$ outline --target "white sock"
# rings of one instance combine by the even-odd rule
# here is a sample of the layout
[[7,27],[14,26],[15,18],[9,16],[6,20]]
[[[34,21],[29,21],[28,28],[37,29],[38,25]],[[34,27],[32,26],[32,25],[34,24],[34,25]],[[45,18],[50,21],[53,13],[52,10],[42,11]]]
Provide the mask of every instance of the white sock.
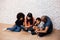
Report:
[[31,33],[31,31],[27,31],[30,33]]
[[5,28],[1,31],[3,31],[7,30],[7,28]]

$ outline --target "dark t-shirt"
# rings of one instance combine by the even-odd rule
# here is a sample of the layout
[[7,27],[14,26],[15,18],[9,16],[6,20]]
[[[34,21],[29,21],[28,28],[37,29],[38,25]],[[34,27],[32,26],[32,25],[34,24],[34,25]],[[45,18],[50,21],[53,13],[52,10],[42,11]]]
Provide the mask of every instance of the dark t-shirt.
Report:
[[23,24],[24,21],[22,20],[23,21],[19,20],[16,20],[15,24],[18,26],[24,25]]
[[44,28],[48,27],[48,31],[46,32],[51,33],[53,29],[53,25],[51,19],[47,16],[46,15],[47,20],[45,24],[44,23]]

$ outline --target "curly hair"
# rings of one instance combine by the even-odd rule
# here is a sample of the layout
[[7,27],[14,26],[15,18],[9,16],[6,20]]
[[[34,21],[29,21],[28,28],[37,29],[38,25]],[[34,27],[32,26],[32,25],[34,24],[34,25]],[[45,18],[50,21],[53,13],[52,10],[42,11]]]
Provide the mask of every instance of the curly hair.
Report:
[[24,20],[25,15],[21,12],[20,11],[17,15],[17,20],[20,20],[18,19],[23,18]]

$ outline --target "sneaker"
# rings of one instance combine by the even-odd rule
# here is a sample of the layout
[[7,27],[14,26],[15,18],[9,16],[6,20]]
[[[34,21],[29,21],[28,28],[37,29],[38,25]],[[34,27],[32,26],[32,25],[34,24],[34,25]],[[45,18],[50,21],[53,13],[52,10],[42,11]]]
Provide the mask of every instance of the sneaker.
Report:
[[27,31],[30,33],[31,33],[31,31]]

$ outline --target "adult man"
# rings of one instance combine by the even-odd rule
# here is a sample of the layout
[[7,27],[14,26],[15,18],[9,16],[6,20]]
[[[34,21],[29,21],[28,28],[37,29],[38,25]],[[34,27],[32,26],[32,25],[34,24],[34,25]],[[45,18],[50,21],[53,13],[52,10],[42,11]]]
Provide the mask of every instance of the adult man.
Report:
[[44,29],[36,32],[39,33],[38,36],[42,37],[46,35],[51,33],[53,29],[53,25],[51,19],[47,16],[42,16],[41,19],[42,22],[43,20],[44,24]]

